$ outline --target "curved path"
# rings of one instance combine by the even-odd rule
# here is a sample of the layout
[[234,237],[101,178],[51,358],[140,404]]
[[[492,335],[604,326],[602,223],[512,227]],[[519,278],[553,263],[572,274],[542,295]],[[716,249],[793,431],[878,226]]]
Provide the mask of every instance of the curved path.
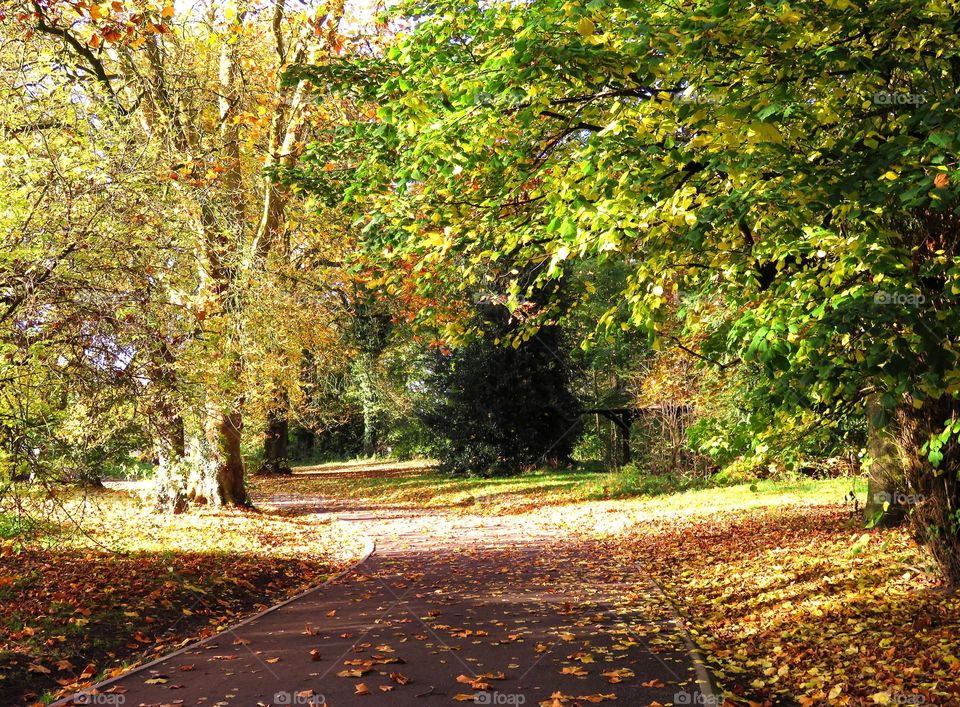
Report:
[[181,705],[203,707],[305,705],[443,705],[467,702],[496,705],[584,705],[605,702],[633,706],[668,704],[714,704],[711,694],[699,694],[696,670],[668,605],[635,567],[618,561],[614,546],[568,536],[531,516],[483,517],[379,508],[352,501],[274,499],[291,513],[332,514],[376,540],[376,553],[341,577],[270,612],[169,657],[97,686],[97,690],[61,704]]

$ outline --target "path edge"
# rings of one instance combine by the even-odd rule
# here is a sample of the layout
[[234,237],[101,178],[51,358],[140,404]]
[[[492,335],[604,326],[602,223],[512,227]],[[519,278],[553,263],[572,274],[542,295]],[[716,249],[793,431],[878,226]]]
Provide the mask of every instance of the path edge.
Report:
[[688,620],[681,612],[675,601],[669,594],[664,587],[639,561],[634,564],[641,571],[663,600],[669,604],[675,616],[679,620],[677,624],[688,653],[695,670],[697,686],[704,698],[703,704],[718,707],[723,707],[725,700],[725,694],[707,663],[704,655],[691,636],[686,626]]
[[351,572],[366,562],[376,551],[376,540],[369,536],[365,536],[365,545],[363,554],[357,561],[319,584],[308,588],[301,592],[223,629],[209,636],[189,643],[174,651],[162,655],[146,663],[134,667],[110,678],[92,684],[65,697],[48,704],[47,707],[70,707],[77,704],[76,700],[96,690],[100,691],[104,687],[129,677],[196,648],[255,621],[313,593],[320,590]]

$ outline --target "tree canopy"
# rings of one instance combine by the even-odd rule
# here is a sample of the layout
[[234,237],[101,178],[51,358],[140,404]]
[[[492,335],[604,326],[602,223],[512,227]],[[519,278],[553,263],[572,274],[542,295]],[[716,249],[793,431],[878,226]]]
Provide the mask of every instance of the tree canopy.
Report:
[[[371,111],[307,153],[303,185],[370,202],[366,247],[391,261],[441,264],[465,291],[512,272],[507,306],[520,312],[547,280],[568,278],[579,262],[628,266],[619,296],[599,319],[601,329],[642,328],[655,348],[700,336],[700,354],[722,367],[737,364],[762,374],[748,382],[743,395],[776,411],[753,431],[756,450],[792,429],[837,425],[873,401],[873,423],[904,440],[912,483],[953,509],[956,487],[957,300],[960,284],[956,255],[958,72],[955,5],[948,3],[741,3],[719,0],[676,6],[655,3],[403,3],[392,16],[401,33],[388,51],[292,72],[370,103]],[[959,519],[948,509],[929,524],[956,537]],[[427,294],[451,284],[424,282]],[[347,187],[330,176],[349,170]],[[543,307],[533,325],[552,316]]]

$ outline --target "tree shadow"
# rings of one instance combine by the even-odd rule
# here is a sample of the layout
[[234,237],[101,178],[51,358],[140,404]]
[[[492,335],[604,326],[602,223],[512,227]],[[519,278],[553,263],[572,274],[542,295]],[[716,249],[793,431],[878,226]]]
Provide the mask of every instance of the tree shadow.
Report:
[[117,554],[99,550],[27,547],[0,556],[0,705],[31,704],[42,694],[60,691],[65,684],[127,664],[147,660],[176,646],[182,640],[210,632],[227,617],[231,621],[282,599],[336,571],[336,566],[319,567],[314,559],[281,558],[235,552],[161,552]]

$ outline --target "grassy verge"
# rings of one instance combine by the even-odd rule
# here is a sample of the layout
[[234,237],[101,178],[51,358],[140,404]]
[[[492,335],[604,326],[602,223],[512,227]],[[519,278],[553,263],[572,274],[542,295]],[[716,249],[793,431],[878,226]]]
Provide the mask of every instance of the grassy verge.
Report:
[[282,494],[298,494],[370,501],[398,507],[437,509],[467,509],[471,512],[492,514],[524,512],[543,505],[556,505],[603,499],[664,494],[691,487],[703,486],[705,482],[642,474],[635,471],[609,473],[580,468],[569,470],[538,470],[511,477],[473,478],[453,478],[437,473],[428,462],[407,462],[359,461],[298,468],[294,477],[256,479],[253,485],[256,495],[262,498]]
[[360,549],[358,539],[347,536],[337,524],[308,516],[294,517],[251,511],[195,511],[175,516],[155,514],[135,496],[118,491],[101,491],[64,499],[34,499],[26,504],[30,519],[10,508],[0,511],[0,528],[6,531],[0,539],[0,704],[21,704],[45,701],[60,691],[69,691],[177,646],[189,638],[216,632],[218,628],[313,584],[343,567]]
[[744,507],[808,498],[839,500],[853,489],[855,481],[848,479],[768,481],[717,488],[707,480],[645,474],[633,468],[615,472],[605,472],[584,468],[534,471],[511,477],[473,478],[454,478],[438,474],[428,462],[367,461],[338,462],[297,469],[292,477],[254,479],[253,488],[257,498],[294,494],[369,501],[386,506],[467,511],[482,514],[523,513],[540,507],[619,499],[645,499],[657,507],[707,508],[712,502]]

